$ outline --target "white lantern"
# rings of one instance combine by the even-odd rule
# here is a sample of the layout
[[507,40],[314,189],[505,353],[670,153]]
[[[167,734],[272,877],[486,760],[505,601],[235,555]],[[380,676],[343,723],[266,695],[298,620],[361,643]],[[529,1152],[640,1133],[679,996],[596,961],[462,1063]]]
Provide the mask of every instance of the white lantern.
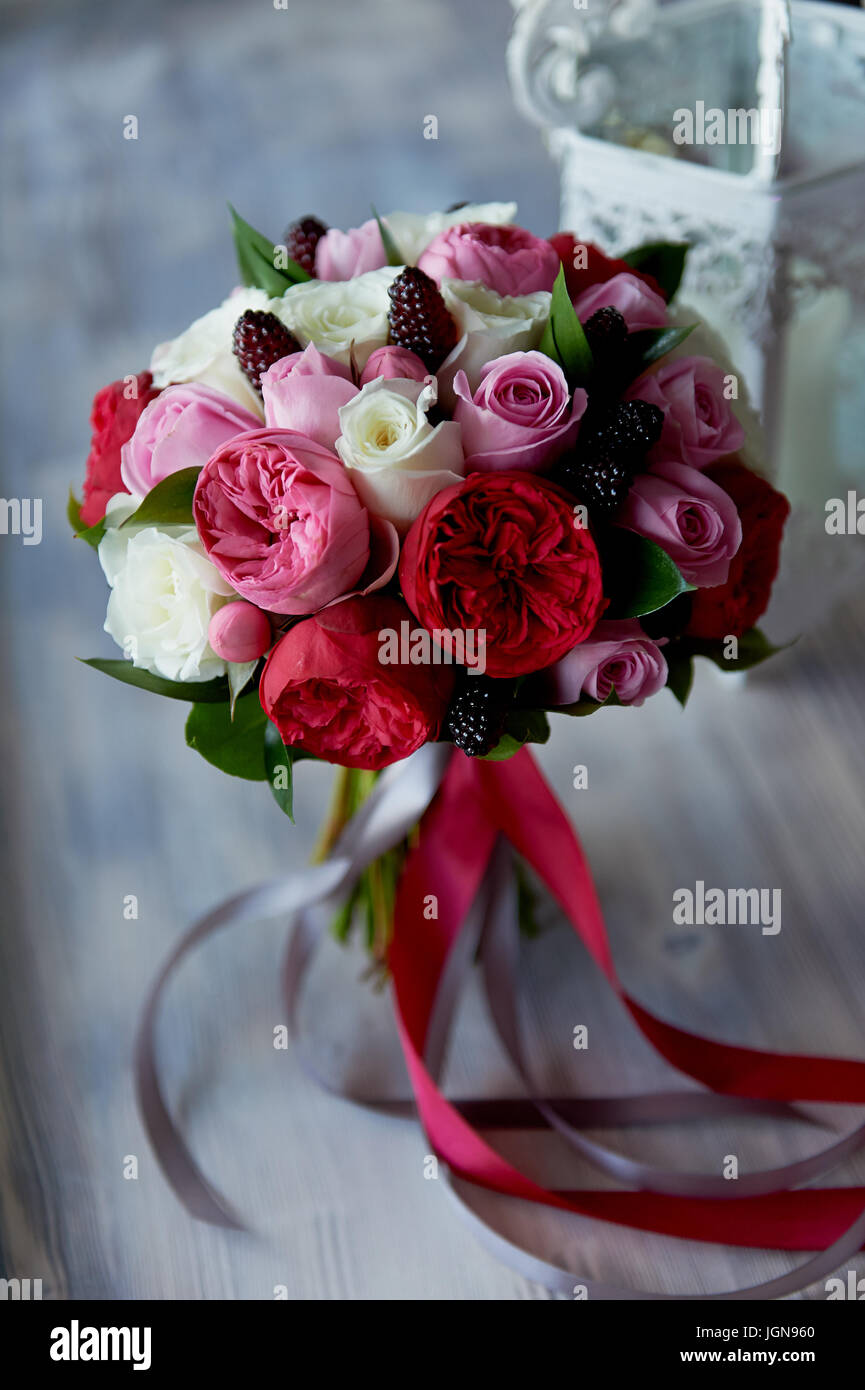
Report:
[[650,0],[528,0],[520,5],[508,56],[512,83],[522,110],[543,126],[562,176],[562,224],[617,255],[646,240],[688,241],[691,245],[681,296],[723,335],[762,413],[771,467],[794,500],[822,501],[833,487],[865,473],[865,13],[840,6],[792,0],[792,43],[783,0],[760,5],[741,0],[678,0],[658,6]]

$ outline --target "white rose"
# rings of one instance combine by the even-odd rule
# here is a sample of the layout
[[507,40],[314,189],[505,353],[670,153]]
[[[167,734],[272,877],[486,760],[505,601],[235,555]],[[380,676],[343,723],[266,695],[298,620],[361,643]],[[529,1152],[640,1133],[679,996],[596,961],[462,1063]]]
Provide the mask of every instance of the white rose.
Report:
[[435,386],[407,380],[378,378],[364,386],[357,396],[339,410],[341,435],[336,442],[337,451],[350,473],[357,492],[370,511],[392,522],[402,535],[438,491],[460,482],[464,475],[464,460],[459,423],[447,420],[433,427],[426,418],[426,411],[435,399]]
[[156,387],[185,382],[199,382],[222,392],[260,418],[264,418],[261,400],[242,371],[232,349],[232,333],[237,320],[246,309],[262,310],[273,307],[265,291],[254,287],[241,287],[216,308],[195,321],[186,331],[173,340],[159,345],[153,352],[150,369]]
[[236,594],[208,559],[194,528],[181,526],[117,528],[135,510],[137,500],[120,493],[110,501],[106,515],[108,527],[97,552],[111,591],[104,628],[136,666],[174,681],[205,681],[224,674],[227,666],[208,645],[208,626],[213,613]]
[[540,342],[550,314],[551,292],[541,291],[518,297],[501,296],[479,281],[464,281],[444,278],[441,285],[441,293],[461,335],[457,344],[437,372],[440,396],[446,409],[454,409],[453,380],[458,370],[465,371],[473,394],[480,382],[482,369],[489,361],[509,353],[533,350]]
[[268,307],[281,318],[304,347],[311,341],[321,352],[349,365],[352,342],[358,368],[362,369],[373,350],[386,344],[388,336],[389,284],[403,268],[386,266],[345,281],[310,280],[290,287],[281,300],[270,301]]
[[436,236],[451,226],[469,222],[502,225],[513,223],[517,212],[517,203],[485,203],[481,204],[469,204],[455,211],[418,214],[399,212],[390,213],[382,219],[393,237],[398,252],[405,257],[406,264],[413,265]]

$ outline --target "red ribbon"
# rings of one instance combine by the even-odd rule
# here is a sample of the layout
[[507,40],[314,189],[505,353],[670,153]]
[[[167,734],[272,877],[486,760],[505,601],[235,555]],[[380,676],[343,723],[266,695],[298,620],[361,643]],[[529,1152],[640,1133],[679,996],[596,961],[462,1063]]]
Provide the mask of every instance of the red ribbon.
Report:
[[[407,860],[398,891],[390,960],[400,1036],[419,1113],[433,1150],[458,1175],[478,1185],[511,1196],[648,1231],[725,1244],[795,1250],[826,1250],[863,1213],[865,1187],[786,1190],[756,1197],[698,1198],[643,1191],[557,1190],[544,1188],[501,1157],[442,1093],[424,1062],[432,1013],[448,958],[483,880],[498,837],[503,834],[541,877],[646,1039],[674,1068],[720,1094],[764,1100],[865,1104],[865,1062],[775,1053],[716,1042],[662,1021],[627,994],[619,981],[588,865],[576,835],[530,754],[524,750],[506,763],[471,761],[457,754],[451,760],[439,792],[421,822],[418,844]],[[437,899],[437,916],[423,915],[430,894]]]

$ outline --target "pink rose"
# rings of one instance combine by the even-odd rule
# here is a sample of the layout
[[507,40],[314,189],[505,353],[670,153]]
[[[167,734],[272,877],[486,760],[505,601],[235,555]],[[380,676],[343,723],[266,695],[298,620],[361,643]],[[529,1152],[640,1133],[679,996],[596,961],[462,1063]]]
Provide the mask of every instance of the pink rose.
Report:
[[538,291],[551,291],[560,265],[559,255],[548,241],[537,238],[524,229],[511,225],[494,225],[483,223],[463,223],[449,228],[437,235],[419,258],[417,266],[440,284],[443,278],[481,282],[502,296],[522,296]]
[[360,376],[361,387],[381,376],[386,379],[405,379],[423,382],[430,375],[424,362],[413,351],[392,345],[387,345],[373,350]]
[[302,352],[294,353],[278,361],[263,374],[261,380],[266,424],[277,428],[292,430],[315,441],[331,451],[340,432],[338,410],[357,394],[349,368],[321,352],[311,343]]
[[460,424],[467,471],[503,471],[513,468],[535,472],[574,444],[587,403],[587,393],[578,387],[571,398],[563,369],[539,351],[513,352],[492,361],[482,371],[480,384],[472,397],[465,372],[458,372],[453,383],[457,401],[453,417]]
[[573,648],[554,665],[541,672],[536,679],[538,694],[554,707],[575,703],[584,695],[600,702],[605,701],[613,691],[621,704],[638,706],[665,686],[667,677],[667,663],[657,643],[647,637],[637,620],[601,621],[586,640]]
[[121,448],[121,475],[125,488],[132,494],[143,498],[165,477],[187,467],[202,466],[220,444],[236,435],[260,427],[260,421],[229,397],[207,386],[191,383],[166,387],[141,413],[132,436]]
[[370,521],[339,459],[320,445],[294,431],[264,428],[240,435],[222,445],[204,465],[196,486],[192,510],[199,535],[213,564],[240,595],[267,611],[290,614],[308,614],[347,594],[363,573],[370,555]]
[[627,395],[649,401],[664,410],[664,425],[661,438],[650,457],[650,464],[671,458],[701,469],[725,455],[736,451],[744,440],[744,430],[723,393],[726,373],[708,357],[682,357],[663,364],[657,371],[644,375],[631,385]]
[[378,225],[375,219],[370,219],[360,227],[344,232],[334,228],[329,229],[317,242],[315,253],[315,271],[317,279],[329,281],[343,281],[386,265],[387,260]]
[[208,639],[214,652],[225,661],[236,663],[244,663],[256,660],[267,652],[273,641],[270,620],[262,610],[243,600],[237,600],[225,604],[214,613],[209,624]]
[[608,306],[617,309],[624,318],[629,332],[665,326],[666,320],[666,303],[662,296],[651,288],[642,278],[630,273],[619,273],[603,283],[594,285],[580,293],[574,301],[574,308],[578,318],[584,323],[599,309]]
[[726,583],[731,561],[741,544],[742,528],[735,504],[729,494],[696,469],[680,463],[666,461],[654,467],[652,472],[637,475],[619,514],[617,523],[656,542],[673,560],[687,581],[702,588]]

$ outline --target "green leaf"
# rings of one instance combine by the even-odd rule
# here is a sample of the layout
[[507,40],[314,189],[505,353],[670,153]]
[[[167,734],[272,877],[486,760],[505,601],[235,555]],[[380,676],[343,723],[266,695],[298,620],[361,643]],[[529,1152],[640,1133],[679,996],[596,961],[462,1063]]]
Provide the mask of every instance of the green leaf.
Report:
[[688,645],[693,655],[706,657],[722,670],[729,671],[740,671],[750,669],[793,644],[787,643],[780,646],[773,646],[759,629],[754,628],[747,631],[737,639],[737,656],[728,657],[724,654],[728,639],[708,639],[688,638]]
[[230,712],[233,720],[237,700],[249,682],[258,664],[258,659],[243,663],[227,662],[227,674],[230,698]]
[[572,388],[587,381],[593,369],[593,359],[585,334],[571,302],[567,288],[564,268],[561,264],[552,292],[550,315],[538,349],[561,366]]
[[392,235],[381,219],[375,207],[371,204],[371,210],[378,225],[383,247],[385,252],[387,265],[392,266],[405,266],[406,262],[395,242]]
[[243,219],[229,203],[233,226],[233,234],[239,270],[244,284],[262,289],[273,298],[280,298],[291,285],[307,281],[312,278],[300,265],[287,255],[286,249],[277,246]]
[[660,286],[668,302],[673,298],[680,284],[684,270],[687,254],[690,248],[690,243],[652,242],[644,244],[625,253],[622,258],[633,268],[653,276]]
[[265,780],[268,776],[265,762],[263,736],[266,721],[257,690],[239,698],[235,706],[233,720],[228,704],[194,704],[186,722],[186,739],[188,746],[194,748],[212,765],[229,774],[249,780]]
[[196,484],[201,468],[196,466],[182,469],[163,478],[145,497],[135,512],[121,524],[121,528],[134,525],[160,525],[193,524],[192,502]]
[[[294,750],[287,747],[283,742],[278,730],[272,722],[268,719],[264,732],[264,757],[267,776],[274,798],[281,809],[294,824],[293,806],[293,774]],[[345,929],[350,921],[350,915]]]
[[96,659],[79,659],[85,664],[121,682],[171,698],[194,702],[217,703],[227,703],[229,698],[228,683],[223,677],[204,682],[178,682],[169,680],[134,666],[127,660]]
[[679,641],[666,645],[662,650],[668,666],[668,674],[666,685],[684,709],[692,688],[694,673],[693,655],[686,643]]
[[651,365],[686,340],[697,325],[690,325],[680,328],[657,328],[641,330],[628,334],[628,346],[635,351],[632,359],[634,376],[638,376]]
[[81,504],[70,489],[69,500],[67,506],[67,517],[76,537],[83,540],[93,548],[97,548],[105,533],[106,527],[103,519],[89,527],[81,521]]
[[611,706],[618,706],[622,705],[613,689],[610,694],[604,701],[598,701],[584,695],[578,702],[565,706],[555,707],[552,712],[568,715],[574,717],[585,717],[595,713],[603,708]]
[[693,588],[685,579],[671,558],[655,542],[623,528],[612,528],[598,540],[604,580],[604,592],[610,603],[603,616],[605,620],[632,618],[661,609],[679,595]]
[[547,742],[550,736],[549,724],[545,712],[541,710],[515,709],[508,714],[505,731],[496,747],[484,756],[484,760],[497,761],[506,760],[515,755],[528,742],[543,744]]

